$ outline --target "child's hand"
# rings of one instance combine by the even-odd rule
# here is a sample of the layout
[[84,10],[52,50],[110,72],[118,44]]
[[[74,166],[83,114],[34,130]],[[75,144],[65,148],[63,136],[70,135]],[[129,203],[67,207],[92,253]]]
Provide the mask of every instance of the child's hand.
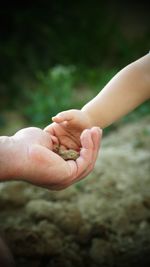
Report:
[[80,136],[83,130],[86,129],[90,128],[93,126],[88,117],[83,111],[79,110],[71,109],[73,110],[64,111],[60,113],[59,113],[54,117],[52,119],[54,123],[53,123],[45,128],[45,132],[46,131],[53,135],[57,137],[59,144],[62,148],[79,150],[81,146],[80,140]]

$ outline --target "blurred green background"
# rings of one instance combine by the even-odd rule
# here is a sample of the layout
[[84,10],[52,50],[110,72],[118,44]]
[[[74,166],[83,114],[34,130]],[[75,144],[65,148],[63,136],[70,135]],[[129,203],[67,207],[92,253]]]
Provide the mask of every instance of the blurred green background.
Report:
[[[29,4],[21,0],[21,5],[14,1],[8,4],[6,0],[0,8],[0,24],[1,30],[0,53],[0,120],[1,134],[9,134],[21,127],[33,125],[34,126],[44,127],[51,122],[51,117],[60,111],[71,108],[80,108],[88,101],[96,95],[113,76],[115,73],[128,64],[146,54],[150,49],[150,35],[149,6],[145,2],[137,3],[131,3],[126,1],[124,4],[116,1],[111,2],[107,1],[103,2],[98,0],[68,1],[59,0],[61,1],[33,1]],[[150,112],[149,103],[143,103],[138,109],[127,116],[121,121],[129,121],[145,115]],[[107,129],[107,132],[115,128],[115,124]]]

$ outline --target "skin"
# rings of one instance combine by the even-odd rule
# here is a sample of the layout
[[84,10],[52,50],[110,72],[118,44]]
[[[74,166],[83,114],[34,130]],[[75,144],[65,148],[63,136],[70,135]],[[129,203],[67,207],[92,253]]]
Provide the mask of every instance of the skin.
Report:
[[[150,54],[148,54],[138,60],[130,64],[118,73],[103,89],[100,93],[80,110],[70,110],[62,112],[52,118],[53,123],[43,130],[36,128],[30,128],[24,129],[18,132],[12,137],[0,137],[0,180],[16,179],[23,180],[51,189],[57,190],[65,188],[77,181],[88,175],[94,167],[99,147],[99,142],[101,135],[101,131],[98,127],[104,128],[128,113],[150,98]],[[58,145],[60,149],[73,149],[80,152],[80,156],[76,161],[72,160],[65,161],[58,155],[52,151],[54,145]]]
[[101,90],[99,94],[89,102],[80,110],[72,110],[64,111],[58,114],[54,117],[52,119],[54,123],[46,127],[46,131],[58,137],[59,145],[66,148],[79,149],[80,145],[80,135],[83,130],[95,126],[102,128],[104,128],[108,126],[130,112],[144,102],[150,98],[150,53],[132,63],[127,66],[115,75],[105,87]]
[[78,181],[89,174],[93,170],[97,156],[100,145],[101,136],[102,132],[98,127],[94,127],[91,129],[87,129],[81,134],[80,139],[81,146],[80,150],[80,154],[76,161],[72,160],[65,161],[64,159],[51,150],[53,150],[54,142],[58,139],[51,135],[46,131],[33,127],[29,127],[19,131],[14,135],[9,137],[7,136],[0,137],[0,181],[17,180],[23,180],[27,182],[53,190],[60,190],[66,188],[72,184]]

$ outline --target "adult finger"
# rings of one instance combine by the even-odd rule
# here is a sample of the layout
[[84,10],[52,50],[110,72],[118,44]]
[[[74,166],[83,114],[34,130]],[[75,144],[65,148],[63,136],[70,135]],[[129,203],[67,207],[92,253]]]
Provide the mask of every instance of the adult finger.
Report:
[[85,171],[80,178],[82,178],[88,175],[94,168],[97,158],[97,155],[98,157],[100,147],[102,134],[102,130],[98,127],[94,127],[92,128],[91,129],[91,135],[93,142],[92,160],[90,164],[87,169],[86,171],[85,169]]
[[87,129],[83,131],[81,138],[81,143],[82,147],[80,151],[80,157],[75,161],[69,161],[67,162],[69,166],[71,171],[70,178],[71,178],[70,181],[72,183],[78,180],[82,175],[88,168],[91,163],[93,154],[93,149],[94,147],[90,129]]
[[[93,170],[97,157],[99,150],[102,132],[98,127],[92,127],[94,128],[83,131],[81,136],[82,150],[81,148],[80,156],[76,161],[76,166],[75,165],[75,162],[70,162],[68,161],[69,164],[72,169],[72,181],[69,182],[72,183],[76,182],[80,180],[86,176]],[[75,171],[75,167],[76,167],[76,173]],[[73,172],[74,170],[74,174]]]
[[82,150],[81,148],[80,156],[76,161],[70,160],[66,162],[68,165],[68,175],[61,180],[61,183],[55,182],[57,183],[52,185],[51,184],[50,189],[55,190],[61,190],[66,188],[72,184],[80,180],[89,174],[92,170],[95,164],[99,150],[102,132],[98,127],[94,127],[91,129],[87,129],[82,133],[81,138]]
[[49,125],[44,128],[43,130],[53,135],[55,134],[54,130],[53,123]]

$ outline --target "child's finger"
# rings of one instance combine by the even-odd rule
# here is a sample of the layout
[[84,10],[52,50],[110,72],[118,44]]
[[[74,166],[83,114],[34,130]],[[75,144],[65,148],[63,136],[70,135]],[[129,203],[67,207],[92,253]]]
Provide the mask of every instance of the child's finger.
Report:
[[64,121],[69,121],[73,119],[74,117],[74,111],[72,110],[67,110],[69,111],[64,111],[57,114],[56,116],[52,117],[52,121],[59,123],[63,122]]

